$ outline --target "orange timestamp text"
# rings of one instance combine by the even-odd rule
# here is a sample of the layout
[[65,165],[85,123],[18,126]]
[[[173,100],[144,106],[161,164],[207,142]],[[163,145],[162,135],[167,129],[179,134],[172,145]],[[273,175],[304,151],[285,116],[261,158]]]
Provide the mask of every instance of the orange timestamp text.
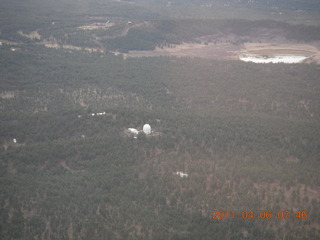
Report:
[[237,219],[235,218],[244,219],[252,219],[250,218],[259,219],[270,219],[274,218],[279,219],[286,219],[291,218],[306,219],[309,217],[308,213],[306,210],[298,211],[278,211],[274,212],[270,211],[249,211],[245,210],[240,213],[236,214],[236,212],[234,211],[219,211],[215,210],[217,211],[212,211],[212,219],[218,219],[216,220],[227,219]]

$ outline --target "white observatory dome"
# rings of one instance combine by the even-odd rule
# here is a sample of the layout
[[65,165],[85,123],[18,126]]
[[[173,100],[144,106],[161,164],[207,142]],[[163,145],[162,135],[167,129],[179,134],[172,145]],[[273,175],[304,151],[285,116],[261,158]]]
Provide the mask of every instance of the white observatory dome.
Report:
[[151,133],[151,126],[149,124],[145,124],[143,127],[143,132],[148,135],[149,134]]

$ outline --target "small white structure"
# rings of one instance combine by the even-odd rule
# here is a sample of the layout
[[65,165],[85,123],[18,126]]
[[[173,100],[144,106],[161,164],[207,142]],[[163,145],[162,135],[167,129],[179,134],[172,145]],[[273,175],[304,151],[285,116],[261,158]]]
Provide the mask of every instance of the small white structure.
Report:
[[137,129],[133,128],[128,128],[129,131],[134,134],[137,135],[139,134],[139,131]]
[[13,141],[13,143],[17,143],[17,139],[14,138]]
[[180,171],[177,171],[176,174],[182,178],[188,178],[188,174],[184,173]]
[[106,112],[100,112],[102,113],[97,113],[97,116],[106,115]]
[[143,131],[146,135],[151,134],[151,126],[149,124],[145,124],[143,127]]
[[99,116],[106,115],[106,112],[100,112],[96,113],[91,113],[91,116]]

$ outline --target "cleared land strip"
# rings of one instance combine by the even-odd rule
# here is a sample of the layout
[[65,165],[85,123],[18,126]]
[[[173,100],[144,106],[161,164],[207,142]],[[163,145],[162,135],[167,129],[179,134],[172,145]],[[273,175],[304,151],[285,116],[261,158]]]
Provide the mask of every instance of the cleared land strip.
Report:
[[220,43],[216,44],[212,43],[207,44],[195,43],[182,43],[184,44],[174,45],[169,47],[159,48],[158,47],[152,51],[131,51],[125,56],[130,57],[140,57],[163,56],[190,57],[194,57],[214,59],[233,60],[238,60],[240,55],[253,53],[260,54],[278,54],[301,55],[306,55],[311,57],[306,61],[310,62],[314,62],[320,65],[320,50],[316,46],[309,44],[285,44],[263,43],[246,43],[242,45],[235,45],[227,43]]

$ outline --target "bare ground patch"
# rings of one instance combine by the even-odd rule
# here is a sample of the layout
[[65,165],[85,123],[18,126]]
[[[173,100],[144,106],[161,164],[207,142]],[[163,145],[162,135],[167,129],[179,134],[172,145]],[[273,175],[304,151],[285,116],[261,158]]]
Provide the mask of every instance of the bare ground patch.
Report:
[[45,47],[49,48],[60,49],[73,50],[80,51],[84,51],[92,53],[93,52],[99,52],[103,53],[105,51],[102,49],[97,48],[81,47],[70,45],[63,45],[59,44],[56,42],[44,42],[42,43]]
[[41,35],[37,32],[39,31],[32,31],[31,33],[27,34],[26,34],[21,30],[19,30],[18,33],[20,35],[27,38],[32,39],[36,39],[40,40],[41,39]]
[[1,39],[0,38],[0,42],[4,44],[16,46],[21,44],[20,43],[12,41]]
[[15,97],[17,93],[14,91],[5,91],[0,93],[0,98],[5,99],[11,99],[15,98]]

